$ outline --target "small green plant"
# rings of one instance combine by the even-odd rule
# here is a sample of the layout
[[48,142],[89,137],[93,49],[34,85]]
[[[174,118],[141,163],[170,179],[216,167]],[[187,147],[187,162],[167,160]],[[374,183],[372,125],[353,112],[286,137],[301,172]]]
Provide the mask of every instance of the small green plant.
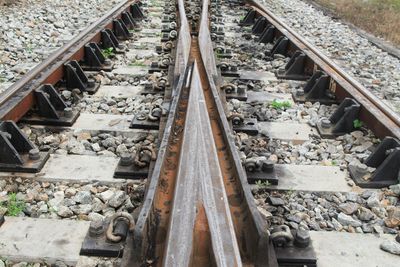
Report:
[[338,165],[337,161],[333,160],[331,162],[333,166],[334,166]]
[[0,75],[0,83],[2,83],[6,82],[6,78],[5,77]]
[[270,186],[271,185],[269,181],[268,180],[264,181],[260,180],[257,180],[256,183],[255,183],[258,189],[266,188]]
[[111,46],[110,48],[103,49],[102,52],[102,53],[105,58],[109,58],[113,56],[114,56],[114,50]]
[[11,216],[16,216],[22,212],[25,208],[25,204],[23,201],[19,200],[18,201],[15,193],[11,193],[10,195],[9,193],[7,204],[3,203],[0,203],[0,206],[7,208],[7,210],[6,215]]
[[358,129],[362,127],[363,126],[363,122],[361,120],[357,119],[353,121],[353,125],[355,129]]
[[271,102],[271,106],[275,109],[283,109],[290,108],[291,106],[291,102],[289,101],[282,101],[274,100]]

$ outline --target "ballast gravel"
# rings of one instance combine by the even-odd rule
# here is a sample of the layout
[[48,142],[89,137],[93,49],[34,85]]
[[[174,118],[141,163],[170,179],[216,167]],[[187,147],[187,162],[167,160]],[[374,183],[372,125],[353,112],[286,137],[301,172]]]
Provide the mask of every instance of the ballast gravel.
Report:
[[45,1],[41,0],[27,0],[25,1],[15,1],[10,5],[0,7],[0,92],[4,90],[23,75],[46,58],[58,48],[71,39],[93,22],[95,21],[122,0],[89,0],[85,1],[73,0],[69,0],[65,1],[61,0]]
[[323,12],[300,0],[261,0],[261,2],[284,22],[308,41],[314,45],[365,86],[373,92],[380,98],[389,101],[393,108],[400,110],[400,60],[375,46],[366,39],[357,34],[353,29],[337,20],[323,14]]

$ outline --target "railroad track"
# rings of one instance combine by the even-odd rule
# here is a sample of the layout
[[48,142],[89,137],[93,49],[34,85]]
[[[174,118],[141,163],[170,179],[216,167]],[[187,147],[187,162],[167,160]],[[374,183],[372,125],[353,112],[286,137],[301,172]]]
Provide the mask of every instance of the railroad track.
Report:
[[[95,266],[99,257],[112,257],[121,266],[309,266],[333,264],[327,254],[342,258],[347,256],[336,252],[347,237],[318,235],[323,230],[389,233],[392,240],[399,227],[399,205],[395,200],[399,169],[399,117],[357,82],[289,28],[257,1],[180,1],[157,2],[124,1],[0,95],[1,141],[0,171],[4,184],[8,214],[21,200],[12,200],[12,191],[23,201],[39,206],[29,213],[25,207],[19,211],[29,216],[58,217],[55,221],[35,219],[23,221],[7,216],[0,227],[7,240],[0,252],[14,261],[62,260],[72,265]],[[40,252],[24,254],[27,241],[39,247],[46,224],[60,225],[56,234],[50,230],[45,239],[53,245]],[[379,239],[360,234],[353,242],[369,242],[381,256],[386,267],[393,263],[393,255],[379,251]],[[308,194],[312,198],[338,199],[334,206],[313,206],[303,199],[298,203],[294,191],[300,197]],[[312,116],[319,118],[312,127],[303,123]],[[28,202],[31,187],[40,192]],[[394,185],[394,189],[381,191],[362,188],[385,188]],[[371,216],[362,223],[361,215],[366,213]],[[327,243],[334,252],[330,254],[325,251]],[[34,236],[29,241],[21,237],[26,234]],[[78,219],[71,224],[62,218]],[[325,107],[315,113],[314,105]],[[320,214],[325,208],[328,221]],[[95,257],[92,261],[78,254]],[[62,237],[73,232],[70,238]]]

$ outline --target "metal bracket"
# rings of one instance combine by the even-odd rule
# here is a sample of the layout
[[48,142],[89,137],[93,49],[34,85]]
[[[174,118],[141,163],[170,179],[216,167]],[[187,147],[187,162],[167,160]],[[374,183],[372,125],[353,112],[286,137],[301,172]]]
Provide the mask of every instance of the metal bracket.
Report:
[[306,55],[301,51],[296,51],[287,64],[284,71],[278,71],[277,73],[277,77],[282,79],[299,80],[307,80],[310,78],[305,72]]
[[243,26],[247,26],[252,25],[256,22],[255,21],[257,13],[255,10],[250,10],[246,15],[242,21],[240,21],[239,25]]
[[258,181],[262,181],[262,182],[266,181],[273,185],[278,185],[278,176],[273,163],[267,160],[267,161],[262,162],[258,162],[254,161],[245,162],[244,166],[246,170],[246,174],[249,184],[254,184]]
[[226,63],[222,63],[217,66],[220,68],[221,72],[221,76],[228,77],[240,77],[240,74],[237,69],[237,66],[231,66]]
[[260,35],[264,30],[267,27],[268,23],[267,19],[264,17],[259,17],[256,21],[253,27],[252,28],[252,33],[255,35]]
[[132,17],[136,20],[140,20],[145,18],[145,17],[141,9],[140,10],[140,6],[136,3],[131,5],[131,11]]
[[361,107],[360,104],[353,99],[349,98],[345,98],[341,103],[334,113],[333,113],[329,119],[323,119],[317,123],[317,127],[318,131],[323,138],[331,138],[348,133],[354,130],[354,121],[358,118],[359,112]]
[[102,70],[107,71],[111,71],[113,67],[111,61],[105,58],[102,52],[97,44],[92,42],[93,43],[86,44],[84,47],[85,56],[83,62],[81,62],[82,66],[81,66],[83,70],[88,71],[98,71]]
[[65,66],[64,67],[65,73],[64,75],[65,83],[67,89],[71,90],[77,88],[81,90],[81,91],[85,91],[89,93],[95,93],[98,89],[100,85],[100,84],[96,83],[93,79],[89,79],[84,72],[77,61],[73,60],[63,65]]
[[284,55],[286,57],[289,44],[289,40],[287,37],[283,36],[280,36],[276,41],[273,47],[269,53],[265,53],[268,55],[272,57],[277,54]]
[[122,20],[128,28],[129,29],[133,30],[134,29],[138,29],[140,28],[136,22],[135,21],[131,14],[132,13],[127,12],[123,12],[122,14],[121,12],[121,18]]
[[72,126],[79,116],[79,112],[69,108],[52,85],[50,84],[46,84],[35,90],[34,91],[34,95],[36,100],[36,104],[34,109],[28,112],[20,121],[33,124],[49,125],[62,126]]
[[152,121],[148,119],[141,120],[136,117],[132,120],[132,121],[129,127],[129,128],[134,129],[154,130],[158,130],[159,128],[159,121]]
[[308,81],[305,86],[303,90],[296,91],[293,95],[294,100],[301,103],[308,102],[319,102],[323,104],[335,104],[336,100],[334,94],[330,92],[330,84],[331,78],[324,72],[320,71],[316,71]]
[[142,167],[137,166],[133,161],[133,160],[129,153],[128,155],[122,155],[114,173],[114,178],[133,179],[140,179],[147,178],[149,173],[149,169],[148,166]]
[[274,246],[274,248],[279,266],[296,266],[301,267],[305,266],[310,267],[316,267],[317,260],[316,256],[309,233],[309,231],[304,229],[300,227],[296,230],[290,230],[287,225],[279,225],[274,227],[271,231],[270,237]]
[[90,256],[107,257],[122,257],[123,255],[125,242],[126,238],[130,236],[128,229],[128,225],[124,220],[120,220],[115,223],[113,232],[121,235],[122,239],[120,242],[112,242],[107,239],[106,235],[106,231],[109,226],[111,222],[107,221],[102,222],[98,221],[92,221],[89,230],[85,237],[80,251],[80,255]]
[[39,152],[39,151],[30,140],[28,140],[24,134],[13,121],[4,121],[0,123],[0,171],[7,172],[22,172],[35,173],[40,171],[49,157],[49,152]]
[[[365,160],[364,164],[370,167],[377,168],[371,175],[365,170],[363,170],[356,166],[349,165],[348,169],[350,174],[352,178],[358,186],[368,188],[381,188],[396,184],[400,182],[399,178],[400,164],[400,141],[392,137],[385,137],[381,143],[377,147],[373,153]],[[370,175],[367,180],[363,178]]]
[[127,40],[133,37],[133,33],[129,32],[129,31],[126,25],[122,19],[114,19],[113,21],[113,25],[114,33],[117,38],[121,40]]
[[257,119],[251,118],[249,119],[244,119],[242,123],[238,124],[233,124],[233,130],[236,132],[243,132],[248,134],[249,135],[254,136],[258,134],[259,132],[257,125]]
[[118,39],[117,38],[111,29],[105,29],[101,31],[101,44],[100,44],[103,49],[112,48],[113,48],[113,52],[117,53],[118,54],[124,53],[124,45],[119,43]]
[[276,29],[274,25],[268,25],[261,34],[259,39],[259,43],[273,43],[275,38],[275,31]]

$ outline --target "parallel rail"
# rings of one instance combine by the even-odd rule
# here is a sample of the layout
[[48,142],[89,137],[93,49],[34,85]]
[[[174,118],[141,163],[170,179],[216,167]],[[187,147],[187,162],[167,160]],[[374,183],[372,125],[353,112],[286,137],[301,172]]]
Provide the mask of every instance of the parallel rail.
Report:
[[331,89],[339,101],[347,97],[353,97],[362,107],[360,113],[360,118],[378,137],[383,138],[389,136],[400,138],[400,116],[391,109],[376,96],[357,81],[315,47],[308,42],[302,37],[268,10],[269,9],[255,0],[245,0],[248,6],[256,10],[259,15],[265,17],[269,23],[275,26],[276,30],[276,36],[283,35],[287,37],[291,42],[289,49],[292,53],[296,50],[300,50],[304,52],[309,59],[307,63],[310,69],[315,70],[319,69],[325,71],[336,83],[331,85]]
[[72,39],[65,45],[61,48],[57,50],[48,58],[31,70],[19,80],[6,90],[0,94],[0,120],[12,120],[17,121],[23,117],[35,104],[35,99],[32,92],[43,84],[54,84],[63,78],[63,65],[70,60],[74,60],[81,61],[84,57],[84,45],[90,42],[100,43],[101,38],[100,31],[104,29],[113,29],[113,19],[120,18],[122,12],[126,11],[131,7],[129,6],[137,1],[127,0],[119,3],[112,9],[95,22]]

